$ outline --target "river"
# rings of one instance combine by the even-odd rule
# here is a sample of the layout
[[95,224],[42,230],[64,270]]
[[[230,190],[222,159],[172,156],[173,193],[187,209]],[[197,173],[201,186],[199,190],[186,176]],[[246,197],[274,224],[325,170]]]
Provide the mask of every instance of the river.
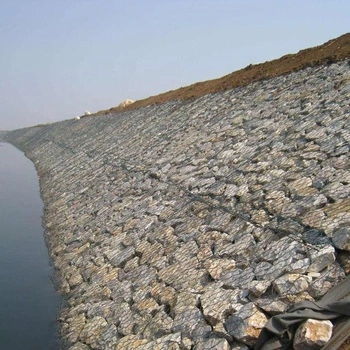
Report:
[[59,348],[56,320],[61,300],[52,283],[53,270],[49,263],[49,258],[44,239],[44,230],[42,226],[43,203],[41,199],[38,178],[32,162],[13,146],[5,143],[0,143],[0,348],[8,350],[21,350],[25,349],[46,350],[55,350]]

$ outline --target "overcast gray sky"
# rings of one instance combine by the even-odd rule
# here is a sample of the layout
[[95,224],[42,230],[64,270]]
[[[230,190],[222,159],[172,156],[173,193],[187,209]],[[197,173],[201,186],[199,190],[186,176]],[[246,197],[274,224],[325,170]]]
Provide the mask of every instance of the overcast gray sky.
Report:
[[219,77],[246,66],[251,63],[259,63],[312,46],[318,45],[349,31],[350,1],[344,0],[144,0],[0,0],[0,129],[11,129],[70,118],[83,114],[84,110],[96,111],[118,105],[125,98],[137,100],[196,82]]

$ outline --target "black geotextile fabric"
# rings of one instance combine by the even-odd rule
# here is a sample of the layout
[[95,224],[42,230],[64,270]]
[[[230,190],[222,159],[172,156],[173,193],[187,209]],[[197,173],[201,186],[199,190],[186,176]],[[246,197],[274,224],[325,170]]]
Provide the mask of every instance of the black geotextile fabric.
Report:
[[266,350],[291,349],[295,332],[300,323],[307,319],[330,320],[343,316],[350,317],[350,274],[346,279],[331,289],[319,302],[304,301],[296,303],[287,313],[274,316],[269,320],[261,332],[254,348],[256,350]]

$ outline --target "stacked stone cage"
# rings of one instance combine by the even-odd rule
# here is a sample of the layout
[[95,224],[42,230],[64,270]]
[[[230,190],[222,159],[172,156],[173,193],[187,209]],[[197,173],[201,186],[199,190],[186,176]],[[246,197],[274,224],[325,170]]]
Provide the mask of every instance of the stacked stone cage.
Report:
[[348,60],[330,65],[310,68],[284,76],[188,101],[174,101],[127,112],[65,121],[46,126],[14,131],[5,136],[33,160],[39,175],[45,210],[46,239],[52,261],[57,271],[59,289],[66,295],[67,303],[60,316],[62,333],[68,343],[78,349],[138,348],[142,349],[169,348],[170,344],[178,344],[179,348],[209,349],[219,342],[243,348],[254,345],[258,331],[247,334],[248,323],[257,315],[256,322],[264,323],[272,315],[284,312],[297,300],[318,300],[349,273],[350,174],[349,157],[350,131],[350,72]]

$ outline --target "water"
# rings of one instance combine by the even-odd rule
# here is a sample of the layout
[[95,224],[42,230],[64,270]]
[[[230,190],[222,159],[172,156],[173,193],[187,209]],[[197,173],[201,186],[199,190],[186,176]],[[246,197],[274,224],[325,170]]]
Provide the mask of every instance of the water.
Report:
[[59,348],[56,325],[55,321],[60,304],[60,299],[50,279],[53,275],[53,270],[49,263],[49,258],[44,239],[44,231],[41,224],[43,209],[43,204],[41,200],[38,179],[34,166],[20,151],[8,144],[0,143],[0,349],[13,350],[33,349],[38,350],[53,350]]

